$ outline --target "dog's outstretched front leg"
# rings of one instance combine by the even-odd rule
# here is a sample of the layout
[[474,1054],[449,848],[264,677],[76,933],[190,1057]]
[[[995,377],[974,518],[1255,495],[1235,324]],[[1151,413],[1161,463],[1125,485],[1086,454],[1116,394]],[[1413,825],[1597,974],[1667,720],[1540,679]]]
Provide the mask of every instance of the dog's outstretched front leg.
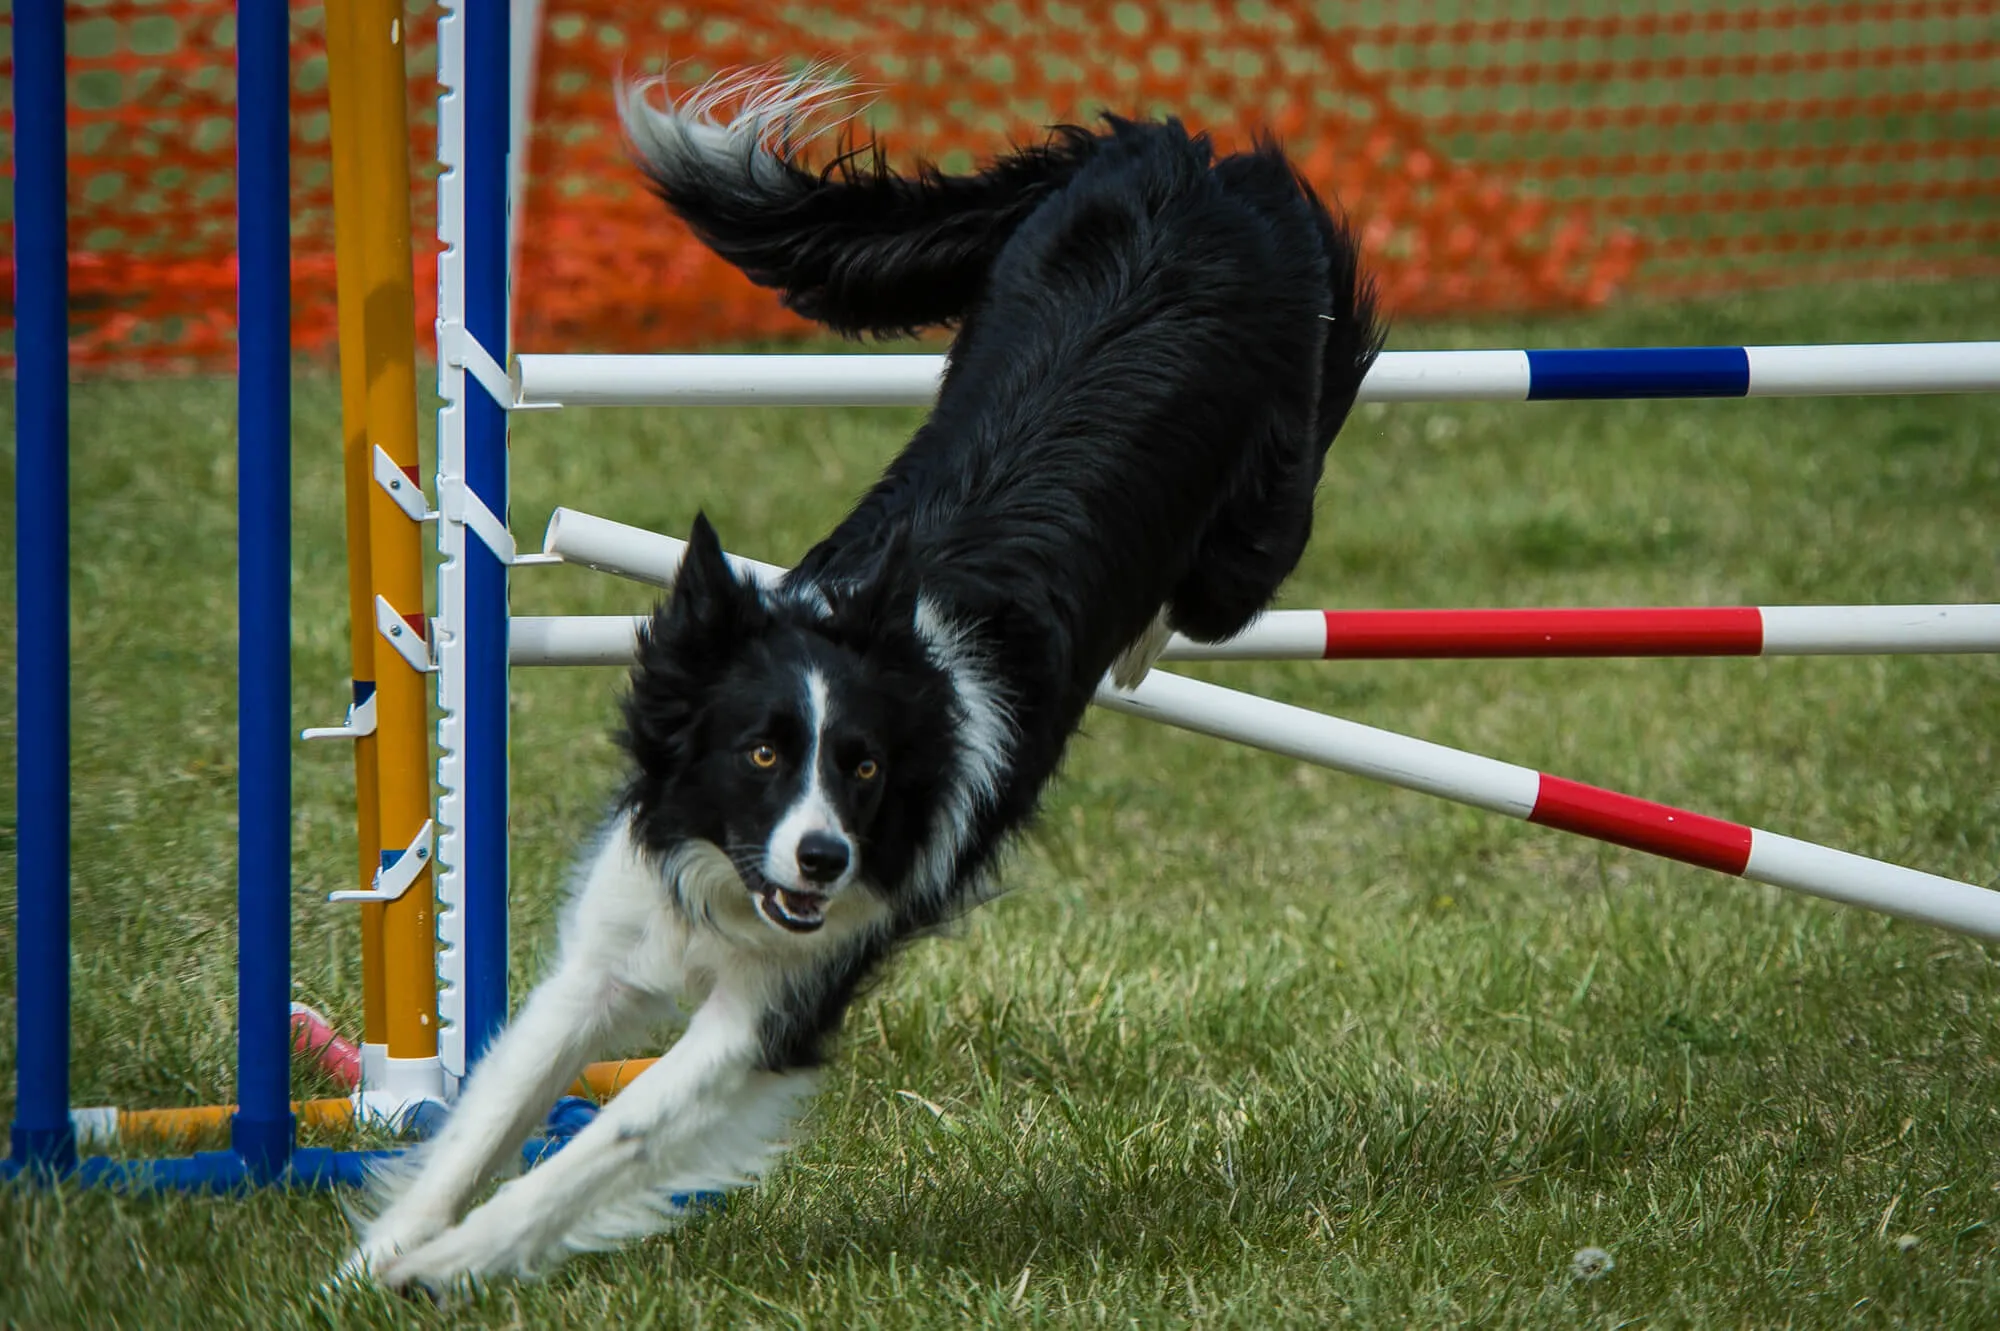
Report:
[[680,988],[679,962],[670,924],[661,913],[657,877],[636,850],[622,821],[605,837],[563,922],[556,971],[533,990],[518,1014],[494,1042],[470,1076],[441,1133],[373,1181],[378,1214],[366,1223],[357,1249],[342,1268],[342,1275],[380,1269],[388,1258],[423,1244],[452,1224],[480,1185],[513,1164],[514,1154],[551,1103],[593,1053],[624,1031],[667,1012]]
[[394,1287],[413,1283],[440,1291],[468,1279],[495,1274],[535,1274],[567,1251],[604,1245],[670,1223],[674,1215],[664,1191],[743,1182],[763,1164],[791,1106],[809,1090],[808,1074],[778,1075],[759,1071],[761,1005],[723,985],[697,1010],[680,1042],[631,1084],[558,1154],[502,1188],[455,1227],[378,1268],[379,1277]]
[[553,1101],[578,1074],[591,1053],[644,1005],[615,979],[580,957],[541,984],[483,1057],[437,1136],[379,1175],[371,1187],[383,1209],[365,1224],[357,1247],[342,1269],[342,1275],[381,1269],[387,1259],[424,1243],[451,1225],[477,1188],[490,1177],[503,1172]]

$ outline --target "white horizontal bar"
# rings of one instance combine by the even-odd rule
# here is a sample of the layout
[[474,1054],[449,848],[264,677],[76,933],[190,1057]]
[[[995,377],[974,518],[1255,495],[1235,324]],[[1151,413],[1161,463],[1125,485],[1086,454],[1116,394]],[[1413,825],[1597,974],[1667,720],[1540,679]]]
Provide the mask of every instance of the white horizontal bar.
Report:
[[1465,401],[1526,401],[1532,378],[1527,353],[1521,350],[1477,350],[1430,352],[1383,352],[1361,385],[1356,401],[1395,403]]
[[[523,405],[929,405],[935,398],[945,362],[942,355],[900,354],[819,354],[563,355],[523,354],[517,357],[516,384]],[[1530,368],[1524,350],[1382,353],[1360,390],[1359,401],[1526,400]]]
[[2000,892],[1753,828],[1750,855],[1743,876],[1761,882],[1986,938],[2000,938]]
[[[592,666],[629,664],[635,649],[636,634],[645,616],[513,616],[510,622],[510,664],[517,666]],[[1160,659],[1169,661],[1269,660],[1320,660],[1324,653],[1324,617],[1317,611],[1269,612],[1238,637],[1219,644],[1197,643],[1174,634]]]
[[645,616],[515,616],[509,620],[509,659],[511,666],[625,666],[633,660],[638,630],[645,621]]
[[1325,660],[1327,640],[1326,615],[1320,610],[1266,611],[1235,637],[1216,643],[1197,642],[1176,634],[1171,637],[1161,659],[1171,661]]
[[1540,777],[1536,771],[1162,671],[1152,671],[1133,691],[1121,691],[1106,683],[1098,688],[1094,701],[1107,708],[1275,752],[1367,778],[1469,804],[1520,819],[1527,819],[1538,798]]
[[[671,587],[686,548],[682,540],[572,509],[558,508],[551,515],[544,539],[544,554],[658,587]],[[614,627],[629,622],[623,617],[515,617],[510,661],[517,665],[587,665],[620,663],[631,658],[631,630]],[[1221,644],[1198,644],[1176,635],[1169,642],[1164,660],[1203,660],[1322,659],[1326,640],[1324,615],[1314,610],[1266,614],[1238,637]],[[731,554],[730,562],[740,574],[775,583],[786,570]]]
[[[660,587],[672,587],[686,549],[685,541],[572,509],[558,508],[552,512],[545,532],[543,553],[573,563]],[[740,575],[770,584],[783,577],[785,568],[728,554],[731,567]]]
[[2000,653],[2000,605],[1990,604],[1937,605],[1761,607],[1764,655],[1791,655]]
[[1811,345],[1746,347],[1749,366],[1748,396],[1782,396],[1863,395],[2000,391],[2000,341],[1851,345]]
[[945,358],[934,354],[849,354],[549,355],[521,354],[516,359],[517,400],[524,405],[706,405],[710,406],[803,405],[927,405],[936,395]]
[[[927,405],[934,399],[944,364],[943,356],[914,354],[627,355],[605,356],[524,354],[516,358],[517,405]],[[1858,344],[1743,348],[1750,396],[1803,396],[2000,391],[2000,341],[1951,343]],[[1526,350],[1384,352],[1363,382],[1359,402],[1519,401],[1528,398],[1534,376]],[[1602,356],[1646,358],[1649,349],[1609,350]],[[1589,392],[1581,396],[1622,396],[1622,392]],[[1658,356],[1678,355],[1677,349],[1657,349]],[[1537,353],[1552,357],[1601,353]]]

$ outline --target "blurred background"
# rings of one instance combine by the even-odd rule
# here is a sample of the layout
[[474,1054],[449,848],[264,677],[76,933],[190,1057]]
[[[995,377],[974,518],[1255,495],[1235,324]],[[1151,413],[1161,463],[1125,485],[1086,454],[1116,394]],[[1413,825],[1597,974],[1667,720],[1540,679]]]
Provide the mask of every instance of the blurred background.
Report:
[[[739,64],[831,57],[872,91],[866,117],[900,165],[922,155],[956,168],[1054,121],[1113,111],[1177,113],[1228,143],[1269,127],[1357,217],[1400,317],[1507,315],[1794,284],[2000,272],[2000,0],[1555,0],[1551,3],[1136,0],[1090,5],[1023,0],[658,3],[654,0],[514,0],[521,50],[517,100],[528,128],[518,205],[517,349],[583,351],[667,350],[805,331],[698,247],[637,189],[615,131],[610,91],[618,72],[674,67],[686,80]],[[71,0],[71,261],[77,361],[101,369],[228,367],[233,333],[232,0]],[[294,3],[294,309],[300,346],[331,353],[335,324],[326,70],[320,6]],[[434,175],[436,5],[409,7],[413,171]],[[418,183],[419,331],[430,338],[434,280],[433,197]]]

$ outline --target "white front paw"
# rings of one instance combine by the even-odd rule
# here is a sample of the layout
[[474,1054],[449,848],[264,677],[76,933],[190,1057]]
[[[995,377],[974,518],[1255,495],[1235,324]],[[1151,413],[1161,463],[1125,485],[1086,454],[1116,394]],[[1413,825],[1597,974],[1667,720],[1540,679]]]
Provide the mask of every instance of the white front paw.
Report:
[[392,1209],[367,1224],[355,1248],[336,1274],[336,1282],[368,1275],[389,1284],[383,1273],[399,1255],[423,1247],[450,1226],[450,1216],[411,1210],[396,1211]]
[[526,1199],[514,1194],[519,1184],[509,1184],[457,1224],[414,1246],[407,1247],[375,1270],[376,1278],[393,1289],[416,1285],[440,1294],[490,1275],[534,1275],[556,1258],[560,1242],[552,1242],[540,1215],[518,1203]]

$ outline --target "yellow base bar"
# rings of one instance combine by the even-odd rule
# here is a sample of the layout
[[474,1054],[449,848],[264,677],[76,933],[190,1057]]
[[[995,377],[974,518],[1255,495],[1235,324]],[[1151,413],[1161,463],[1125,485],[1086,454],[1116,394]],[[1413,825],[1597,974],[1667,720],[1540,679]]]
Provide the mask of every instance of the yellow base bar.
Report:
[[568,1094],[589,1097],[602,1101],[613,1097],[659,1059],[649,1058],[610,1061],[588,1064],[581,1077],[568,1089]]
[[[236,1105],[119,1111],[117,1117],[119,1138],[122,1143],[137,1140],[175,1141],[227,1130]],[[301,1127],[343,1127],[353,1122],[353,1104],[348,1098],[330,1098],[293,1102],[292,1108]]]
[[[119,1111],[117,1117],[120,1142],[148,1141],[170,1142],[226,1131],[237,1107],[230,1105]],[[591,1063],[566,1093],[603,1101],[611,1098],[659,1060],[652,1057]],[[347,1127],[354,1122],[354,1103],[346,1097],[293,1101],[292,1108],[300,1127]]]

